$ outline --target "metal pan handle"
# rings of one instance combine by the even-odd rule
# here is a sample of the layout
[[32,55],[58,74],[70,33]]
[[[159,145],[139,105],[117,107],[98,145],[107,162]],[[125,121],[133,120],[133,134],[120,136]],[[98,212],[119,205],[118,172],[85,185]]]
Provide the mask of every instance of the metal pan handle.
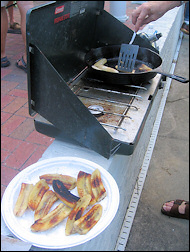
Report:
[[183,83],[188,83],[189,81],[189,80],[183,77],[172,74],[155,71],[158,73],[162,74],[162,75],[173,79]]

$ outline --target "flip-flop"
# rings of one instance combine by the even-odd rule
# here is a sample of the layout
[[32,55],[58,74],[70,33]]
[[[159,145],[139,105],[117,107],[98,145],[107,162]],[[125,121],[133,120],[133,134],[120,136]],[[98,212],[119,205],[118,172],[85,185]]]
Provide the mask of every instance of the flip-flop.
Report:
[[[173,206],[172,206],[170,211],[167,211],[163,209],[163,207],[162,205],[161,212],[164,214],[171,217],[186,219],[189,219],[189,201],[187,201],[178,199],[174,201]],[[185,209],[185,214],[183,214],[179,213],[178,208],[184,201],[186,206]],[[163,206],[165,204],[164,202]],[[170,202],[169,200],[168,202]]]
[[[22,55],[22,58],[17,61],[16,64],[17,67],[23,70],[27,73],[27,65],[24,60]],[[21,61],[23,65],[21,65],[17,64]]]
[[1,58],[1,67],[8,67],[10,65],[10,61],[8,59],[6,55],[5,57]]

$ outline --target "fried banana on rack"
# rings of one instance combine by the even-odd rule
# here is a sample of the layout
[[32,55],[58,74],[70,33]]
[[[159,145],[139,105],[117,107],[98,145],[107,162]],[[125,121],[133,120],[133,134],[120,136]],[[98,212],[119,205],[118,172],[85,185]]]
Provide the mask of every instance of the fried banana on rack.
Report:
[[43,217],[35,221],[33,225],[31,227],[31,231],[36,232],[41,231],[45,231],[51,228],[52,228],[57,225],[67,217],[70,213],[72,209],[66,206],[62,203],[60,203],[55,209]]
[[106,197],[107,193],[102,181],[100,172],[97,168],[92,174],[91,177],[92,191],[97,202],[100,201]]
[[45,180],[43,179],[42,179],[36,183],[31,191],[29,195],[29,199],[28,204],[29,208],[33,210],[37,210],[36,209],[38,206],[42,198],[45,193],[49,188],[49,187]]
[[34,186],[33,184],[22,183],[21,186],[20,192],[18,197],[13,211],[15,216],[18,216],[19,217],[23,215],[28,206],[29,195],[31,191]]
[[36,220],[43,217],[47,214],[48,214],[49,211],[52,206],[58,199],[58,198],[55,193],[51,190],[47,190],[49,191],[46,191],[41,200],[36,210],[35,211],[34,216],[34,220]]
[[81,171],[79,171],[77,178],[77,188],[78,194],[80,198],[87,194],[90,194],[92,198],[91,197],[90,205],[92,205],[96,203],[96,200],[93,193],[92,192],[91,178],[91,174]]
[[76,186],[76,178],[73,177],[68,175],[56,174],[45,174],[40,176],[40,179],[45,179],[48,184],[52,184],[53,182],[53,180],[60,180],[68,190],[71,190],[75,188]]
[[74,208],[69,215],[68,220],[67,218],[65,233],[66,235],[70,235],[74,233],[75,233],[75,229],[74,231],[73,226],[74,222],[80,218],[89,204],[91,199],[91,195],[89,194],[87,194],[78,200]]
[[53,188],[58,198],[64,203],[68,206],[72,208],[76,205],[77,202],[80,198],[71,193],[64,185],[61,181],[57,180],[53,180]]
[[96,204],[83,216],[79,219],[74,222],[74,227],[75,231],[82,235],[83,235],[90,231],[97,223],[100,219],[102,215],[102,206],[100,204]]

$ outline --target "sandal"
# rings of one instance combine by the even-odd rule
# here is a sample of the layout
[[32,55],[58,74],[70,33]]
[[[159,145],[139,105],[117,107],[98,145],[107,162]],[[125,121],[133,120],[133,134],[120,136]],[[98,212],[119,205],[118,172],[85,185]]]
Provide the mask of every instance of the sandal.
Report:
[[[168,211],[164,210],[163,206],[162,205],[161,212],[164,214],[168,216],[177,218],[188,219],[189,221],[189,201],[187,201],[178,199],[174,201],[173,206],[172,206],[170,211]],[[184,201],[185,203],[185,213],[183,214],[179,213],[178,208]],[[168,202],[170,202],[169,200]]]
[[10,28],[14,30],[20,30],[21,28],[20,24],[16,22],[15,22],[11,25],[10,23]]
[[5,57],[1,58],[1,67],[8,67],[10,65],[10,61],[8,59],[6,55]]
[[[23,58],[23,55],[22,58],[17,61],[16,64],[17,67],[23,70],[27,73],[27,65]],[[20,60],[22,63],[22,65],[19,65]]]

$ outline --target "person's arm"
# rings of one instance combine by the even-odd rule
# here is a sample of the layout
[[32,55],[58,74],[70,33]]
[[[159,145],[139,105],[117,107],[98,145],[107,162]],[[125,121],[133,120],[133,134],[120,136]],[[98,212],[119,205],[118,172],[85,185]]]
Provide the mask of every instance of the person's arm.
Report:
[[163,16],[166,12],[176,7],[178,7],[184,2],[182,1],[149,1],[144,3],[135,10],[133,11],[132,16],[132,22],[135,26],[135,32],[137,32],[141,26],[142,26],[158,19]]

